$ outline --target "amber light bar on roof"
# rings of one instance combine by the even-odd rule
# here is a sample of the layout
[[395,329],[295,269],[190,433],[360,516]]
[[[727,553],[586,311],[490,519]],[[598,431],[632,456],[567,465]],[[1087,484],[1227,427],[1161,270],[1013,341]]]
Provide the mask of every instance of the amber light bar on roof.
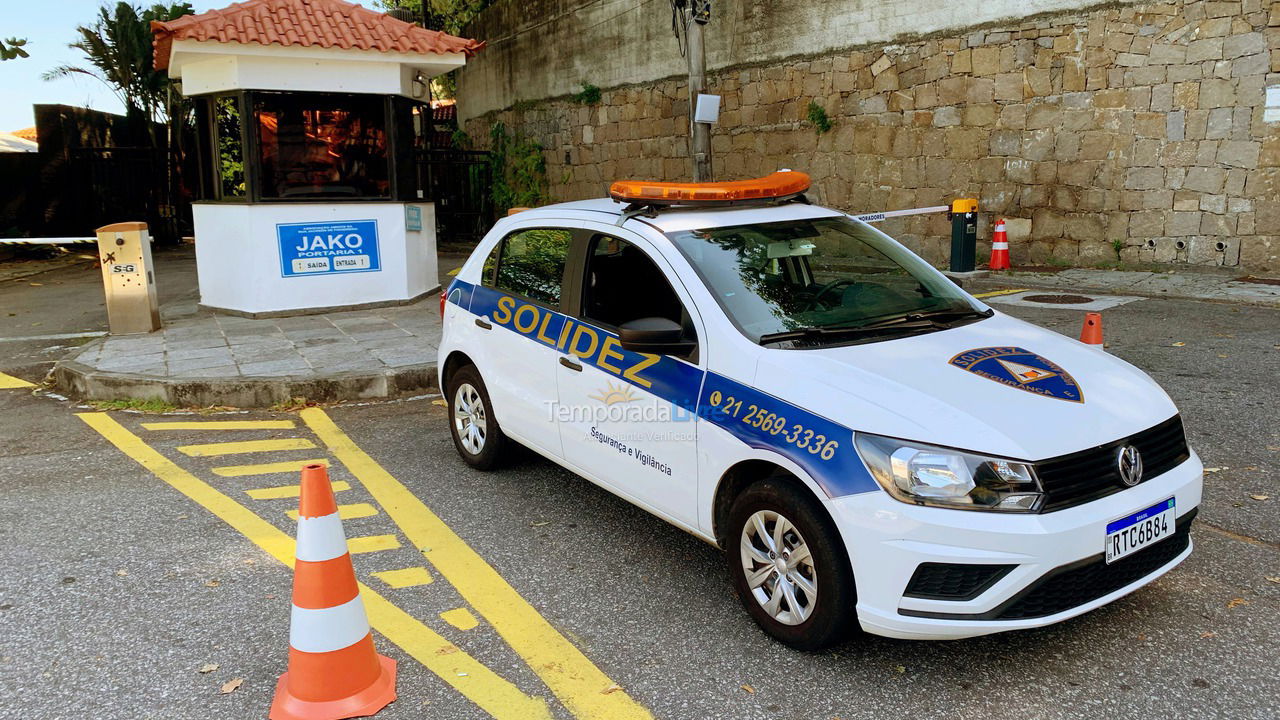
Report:
[[810,178],[806,173],[788,170],[782,170],[762,178],[740,181],[701,183],[685,183],[634,181],[615,181],[610,188],[610,195],[613,199],[624,202],[659,205],[734,202],[783,198],[801,193],[810,188]]

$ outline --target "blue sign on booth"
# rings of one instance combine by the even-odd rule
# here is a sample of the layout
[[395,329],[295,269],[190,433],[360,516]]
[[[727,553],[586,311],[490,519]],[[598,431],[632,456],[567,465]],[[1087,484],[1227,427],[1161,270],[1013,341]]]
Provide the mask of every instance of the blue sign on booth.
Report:
[[355,220],[337,222],[276,224],[282,275],[286,277],[380,271],[377,220]]

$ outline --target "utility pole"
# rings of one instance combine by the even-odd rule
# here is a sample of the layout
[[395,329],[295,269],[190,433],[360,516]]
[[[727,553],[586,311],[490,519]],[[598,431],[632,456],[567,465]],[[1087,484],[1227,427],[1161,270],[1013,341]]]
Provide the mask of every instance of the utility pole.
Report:
[[695,182],[711,182],[712,176],[711,124],[694,122],[694,113],[698,95],[706,91],[705,68],[706,64],[703,26],[709,22],[711,11],[711,0],[675,0],[684,28],[686,56],[689,70],[688,96],[693,175]]

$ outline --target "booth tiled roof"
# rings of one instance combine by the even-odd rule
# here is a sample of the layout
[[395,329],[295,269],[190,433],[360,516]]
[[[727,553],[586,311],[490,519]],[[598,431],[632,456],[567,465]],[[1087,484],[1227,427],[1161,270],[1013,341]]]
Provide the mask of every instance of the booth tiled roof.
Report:
[[26,140],[37,141],[37,128],[34,126],[15,131],[11,134]]
[[181,17],[167,22],[152,22],[156,68],[168,68],[173,40],[180,40],[366,50],[415,54],[459,52],[470,55],[482,48],[483,43],[424,28],[342,0],[249,0],[223,8]]

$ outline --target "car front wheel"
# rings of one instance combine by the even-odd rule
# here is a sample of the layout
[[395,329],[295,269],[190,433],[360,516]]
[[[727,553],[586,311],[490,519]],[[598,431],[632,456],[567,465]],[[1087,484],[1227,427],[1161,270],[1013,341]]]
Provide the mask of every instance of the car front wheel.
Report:
[[795,649],[816,650],[839,642],[848,636],[856,615],[856,599],[852,571],[839,536],[825,511],[807,491],[787,482],[769,478],[750,487],[735,499],[729,514],[730,529],[725,551],[733,581],[744,607],[766,633]]

